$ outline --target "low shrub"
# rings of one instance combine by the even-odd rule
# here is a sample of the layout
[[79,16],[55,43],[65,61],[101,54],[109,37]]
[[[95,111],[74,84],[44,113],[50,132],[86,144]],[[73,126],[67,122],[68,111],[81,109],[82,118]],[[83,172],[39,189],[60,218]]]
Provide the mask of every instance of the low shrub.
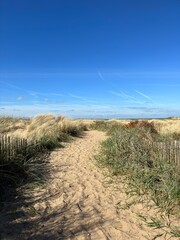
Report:
[[126,128],[132,128],[137,127],[144,128],[152,133],[153,133],[157,134],[158,132],[153,122],[150,122],[146,120],[135,120],[137,121],[133,121],[125,125]]

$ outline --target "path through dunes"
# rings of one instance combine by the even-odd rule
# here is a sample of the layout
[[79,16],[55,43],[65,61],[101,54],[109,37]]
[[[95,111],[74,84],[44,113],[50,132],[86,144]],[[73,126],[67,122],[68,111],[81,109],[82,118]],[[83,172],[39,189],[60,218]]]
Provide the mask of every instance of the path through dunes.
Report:
[[158,232],[146,227],[137,216],[136,212],[144,207],[138,205],[126,210],[116,208],[118,202],[125,200],[125,194],[123,191],[116,191],[116,188],[106,182],[101,170],[95,166],[93,156],[99,150],[100,142],[106,139],[105,133],[97,131],[88,131],[82,138],[78,138],[71,143],[67,143],[65,147],[57,150],[51,153],[50,162],[50,170],[51,168],[50,178],[44,188],[37,190],[26,199],[26,203],[23,207],[23,211],[28,212],[24,216],[20,215],[14,222],[15,228],[11,227],[7,232],[6,225],[1,230],[1,239],[30,239],[34,240],[67,239],[86,240],[90,239],[95,240],[136,240],[152,239]]

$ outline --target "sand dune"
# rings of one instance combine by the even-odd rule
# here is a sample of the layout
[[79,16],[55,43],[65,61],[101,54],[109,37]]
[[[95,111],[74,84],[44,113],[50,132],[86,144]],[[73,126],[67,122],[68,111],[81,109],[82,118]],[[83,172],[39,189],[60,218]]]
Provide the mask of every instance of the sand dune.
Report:
[[[137,204],[126,209],[116,207],[121,203],[125,203],[127,198],[123,184],[110,185],[100,169],[94,165],[94,154],[97,153],[101,141],[106,139],[105,133],[97,131],[87,131],[84,136],[70,143],[66,143],[66,146],[51,153],[50,160],[50,178],[44,187],[37,189],[32,193],[27,192],[26,200],[26,204],[22,207],[22,211],[26,213],[24,216],[20,215],[14,222],[15,227],[7,230],[5,225],[1,231],[1,239],[34,239],[38,240],[55,239],[69,239],[84,240],[88,239],[97,240],[136,240],[153,239],[153,237],[160,233],[159,230],[153,230],[149,228],[137,217],[137,213],[142,213],[147,214],[147,212],[153,216],[157,212],[153,209],[149,210],[147,207],[141,204]],[[161,237],[157,239],[165,239]]]

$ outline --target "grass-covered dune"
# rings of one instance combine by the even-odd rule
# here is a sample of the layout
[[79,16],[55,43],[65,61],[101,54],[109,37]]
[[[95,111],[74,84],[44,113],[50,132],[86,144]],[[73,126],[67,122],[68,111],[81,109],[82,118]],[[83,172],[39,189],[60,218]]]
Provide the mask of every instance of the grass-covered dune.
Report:
[[[6,191],[7,186],[18,186],[16,185],[23,182],[26,180],[31,181],[43,179],[45,174],[47,167],[46,161],[49,151],[61,146],[61,142],[68,141],[73,137],[80,137],[84,130],[87,130],[86,125],[81,121],[77,121],[66,118],[63,116],[57,116],[50,114],[46,115],[39,115],[31,119],[20,118],[4,117],[0,117],[0,133],[1,137],[0,148],[0,193]],[[17,143],[18,139],[26,139],[26,145],[21,147]],[[3,139],[3,136],[10,136],[10,137],[6,144],[2,143]],[[7,155],[10,151],[14,154],[11,155]]]
[[[165,119],[165,124],[161,119],[162,127],[159,126],[159,122],[149,121],[132,121],[123,125],[120,121],[106,122],[108,121],[95,121],[92,126],[95,129],[99,129],[107,132],[109,136],[106,141],[102,143],[100,152],[97,157],[98,164],[108,169],[112,175],[121,176],[125,177],[132,188],[132,192],[136,193],[137,195],[146,194],[150,195],[153,201],[166,212],[170,214],[174,213],[180,216],[180,168],[175,164],[168,161],[168,155],[167,160],[161,157],[161,149],[157,148],[157,143],[169,142],[176,140],[180,140],[180,136],[176,128],[179,123],[175,119],[176,125],[173,127],[171,123],[174,120],[168,120],[168,124]],[[160,131],[161,128],[166,128],[166,131]],[[166,126],[169,124],[169,133]]]

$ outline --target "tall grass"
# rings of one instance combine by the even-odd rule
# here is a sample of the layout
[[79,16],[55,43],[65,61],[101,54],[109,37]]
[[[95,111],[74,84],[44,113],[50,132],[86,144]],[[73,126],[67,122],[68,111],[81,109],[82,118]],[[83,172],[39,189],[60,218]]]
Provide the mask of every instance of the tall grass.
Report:
[[[10,188],[14,188],[26,182],[43,182],[46,177],[47,177],[48,159],[49,152],[55,148],[60,147],[60,143],[53,136],[45,134],[39,141],[32,142],[25,146],[20,149],[16,149],[13,145],[13,156],[9,159],[6,158],[6,155],[1,155],[0,164],[0,196],[2,197],[5,192]],[[8,148],[12,146],[7,146]],[[16,139],[13,140],[16,141]]]
[[153,120],[154,123],[159,132],[163,134],[180,134],[180,118],[173,118],[175,119],[171,119],[157,120]]
[[30,119],[28,118],[19,118],[15,117],[17,118],[6,116],[0,116],[0,134],[5,134],[15,132],[18,130],[21,132],[23,132],[27,127],[30,123]]
[[115,120],[107,121],[109,120],[98,120],[94,121],[90,126],[90,129],[96,130],[103,131],[107,133],[109,135],[114,131],[117,129],[122,127],[123,125]]
[[98,162],[101,166],[106,166],[113,175],[123,175],[127,178],[129,183],[133,189],[136,193],[141,194],[149,193],[156,204],[168,213],[174,213],[180,215],[180,169],[165,161],[160,158],[155,149],[152,148],[151,140],[152,142],[155,137],[151,132],[144,128],[138,127],[132,128],[122,128],[115,131],[112,134],[106,141],[102,143],[101,150],[98,156],[96,157]]
[[80,136],[84,130],[87,130],[87,126],[81,120],[75,121],[67,118],[63,116],[57,116],[50,114],[46,114],[44,115],[38,115],[36,116],[32,119],[18,118],[6,117],[1,116],[0,119],[0,134],[6,134],[21,138],[29,138],[39,140],[42,136],[43,138],[44,133],[49,133],[56,132],[57,138],[59,133],[59,137],[61,140],[61,136],[64,139],[66,135],[73,136]]
[[56,116],[49,114],[45,115],[41,115],[37,116],[31,120],[11,118],[9,117],[0,117],[0,132],[5,133],[11,136],[24,137],[28,138],[32,143],[25,148],[19,149],[14,149],[14,158],[8,160],[1,156],[0,163],[0,195],[2,195],[2,192],[6,191],[7,186],[16,186],[21,183],[25,181],[34,181],[39,180],[44,178],[47,172],[46,170],[48,166],[47,161],[47,157],[49,154],[49,152],[56,148],[61,146],[61,142],[69,141],[73,137],[80,137],[85,129],[86,131],[86,125],[79,121],[74,121],[66,118],[62,116]]

